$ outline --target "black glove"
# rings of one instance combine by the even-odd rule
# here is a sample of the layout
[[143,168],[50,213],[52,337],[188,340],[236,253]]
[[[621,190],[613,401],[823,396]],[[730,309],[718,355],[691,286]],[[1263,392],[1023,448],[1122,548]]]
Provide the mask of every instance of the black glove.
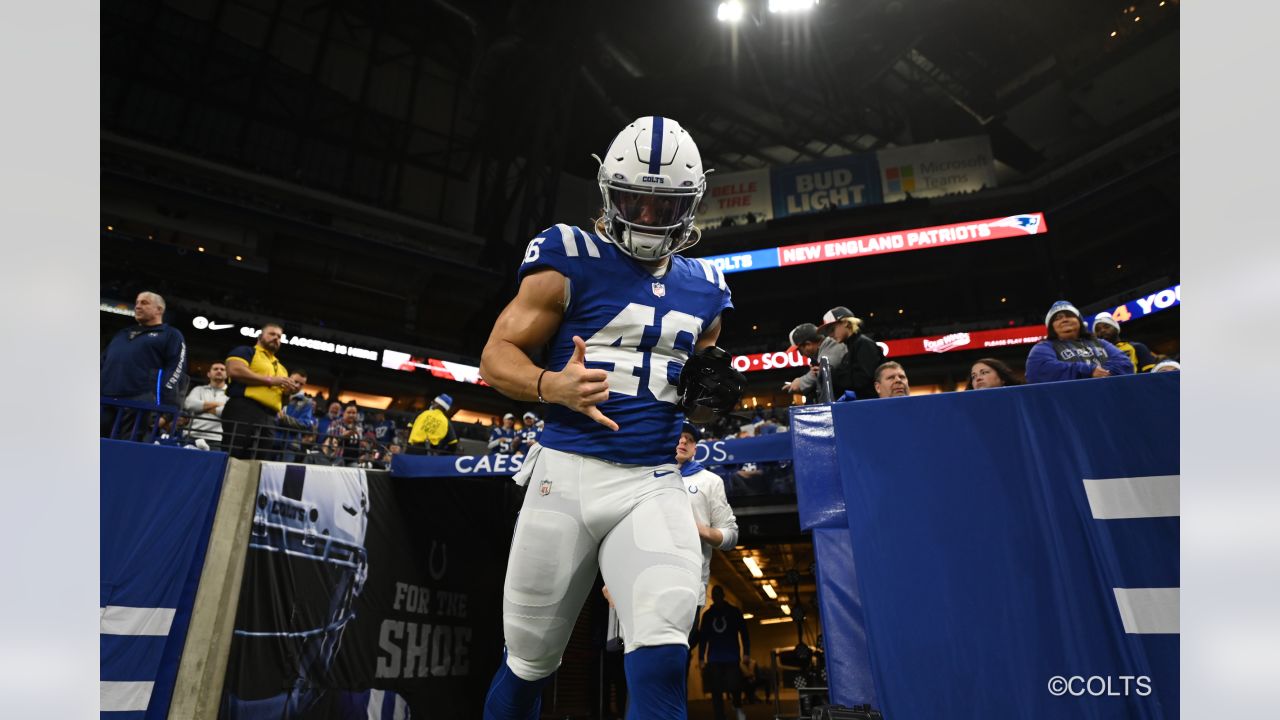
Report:
[[709,407],[720,412],[732,411],[741,399],[747,381],[743,374],[732,367],[730,354],[717,346],[709,346],[692,355],[682,369],[678,383],[679,406],[688,414],[698,405]]

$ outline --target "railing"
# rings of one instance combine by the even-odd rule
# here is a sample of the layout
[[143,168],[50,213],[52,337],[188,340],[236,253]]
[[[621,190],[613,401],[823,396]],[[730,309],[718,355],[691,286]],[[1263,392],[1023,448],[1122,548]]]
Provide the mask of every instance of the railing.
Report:
[[172,406],[161,406],[143,402],[101,398],[101,437],[111,439],[226,452],[237,458],[378,469],[389,469],[392,454],[388,445],[366,437],[350,438],[334,435],[318,436],[315,427],[303,426],[284,414],[271,423],[251,423],[219,420],[219,429],[192,428],[194,422],[211,420],[206,414],[191,413]]

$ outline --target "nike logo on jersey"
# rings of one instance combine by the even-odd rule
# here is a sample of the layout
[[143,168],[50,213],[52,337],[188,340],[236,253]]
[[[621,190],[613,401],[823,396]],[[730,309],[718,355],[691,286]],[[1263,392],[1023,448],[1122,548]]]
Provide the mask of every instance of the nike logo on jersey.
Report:
[[342,505],[343,510],[352,516],[357,516],[357,511],[356,509],[345,504]]
[[673,471],[655,471],[654,474],[655,477],[661,477],[667,475],[672,474]]

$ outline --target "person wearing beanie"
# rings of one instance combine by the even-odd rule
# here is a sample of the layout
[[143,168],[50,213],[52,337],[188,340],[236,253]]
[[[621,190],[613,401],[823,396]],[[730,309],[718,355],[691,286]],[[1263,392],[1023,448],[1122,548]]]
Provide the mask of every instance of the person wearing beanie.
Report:
[[528,411],[522,417],[521,429],[516,434],[516,444],[513,454],[527,454],[537,445],[541,432],[539,420],[535,413]]
[[514,413],[506,413],[503,417],[503,423],[501,427],[496,426],[491,429],[487,447],[490,454],[511,454],[516,443],[515,418]]
[[861,331],[863,322],[848,307],[838,306],[827,311],[823,317],[823,324],[818,328],[819,332],[844,345],[847,351],[839,365],[832,365],[832,379],[834,395],[841,397],[852,389],[856,399],[867,399],[876,397],[874,386],[874,372],[885,360],[884,353],[874,339]]
[[1046,315],[1047,338],[1031,348],[1026,363],[1026,379],[1028,384],[1130,374],[1135,370],[1127,355],[1110,342],[1096,338],[1084,324],[1080,313],[1071,303],[1064,300],[1053,304]]
[[846,345],[830,337],[824,337],[813,323],[802,323],[794,328],[788,336],[792,350],[799,350],[802,355],[811,361],[811,366],[808,372],[783,385],[785,391],[795,394],[805,394],[809,403],[818,402],[819,357],[826,357],[832,370],[833,378],[833,394],[838,397],[846,388],[836,388],[835,370],[844,362],[847,351]]
[[1180,364],[1178,361],[1171,359],[1165,359],[1156,363],[1152,370],[1153,373],[1168,372],[1180,371]]
[[1128,356],[1136,372],[1150,372],[1156,363],[1156,358],[1146,345],[1140,342],[1120,339],[1121,328],[1119,322],[1108,312],[1102,312],[1095,315],[1092,328],[1095,336],[1113,344]]
[[449,418],[456,412],[452,397],[442,393],[434,398],[429,407],[416,418],[413,424],[408,441],[407,454],[457,454],[458,440]]

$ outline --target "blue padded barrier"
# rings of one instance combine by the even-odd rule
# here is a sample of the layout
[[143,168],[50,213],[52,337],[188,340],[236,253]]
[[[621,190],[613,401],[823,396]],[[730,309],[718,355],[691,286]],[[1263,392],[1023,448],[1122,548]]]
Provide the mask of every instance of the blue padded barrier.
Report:
[[100,675],[102,720],[157,720],[166,717],[227,461],[227,454],[120,441],[100,440]]
[[[817,540],[826,644],[831,668],[857,667],[863,639],[856,629],[857,600],[861,600],[865,641],[880,707],[894,720],[922,720],[948,716],[1064,718],[1176,718],[1178,714],[1178,374],[1167,373],[844,404],[832,408],[832,428],[850,544],[845,563],[833,556],[836,545]],[[803,451],[797,431],[796,471],[799,497],[810,502],[805,524],[820,526],[838,516],[830,493],[829,456],[819,447]],[[831,678],[835,701],[859,700],[842,692],[861,678],[855,671],[850,679]],[[845,603],[856,628],[834,620]],[[801,411],[794,423],[802,429],[813,416]],[[818,421],[803,436],[821,439]],[[852,580],[858,593],[841,592]]]

